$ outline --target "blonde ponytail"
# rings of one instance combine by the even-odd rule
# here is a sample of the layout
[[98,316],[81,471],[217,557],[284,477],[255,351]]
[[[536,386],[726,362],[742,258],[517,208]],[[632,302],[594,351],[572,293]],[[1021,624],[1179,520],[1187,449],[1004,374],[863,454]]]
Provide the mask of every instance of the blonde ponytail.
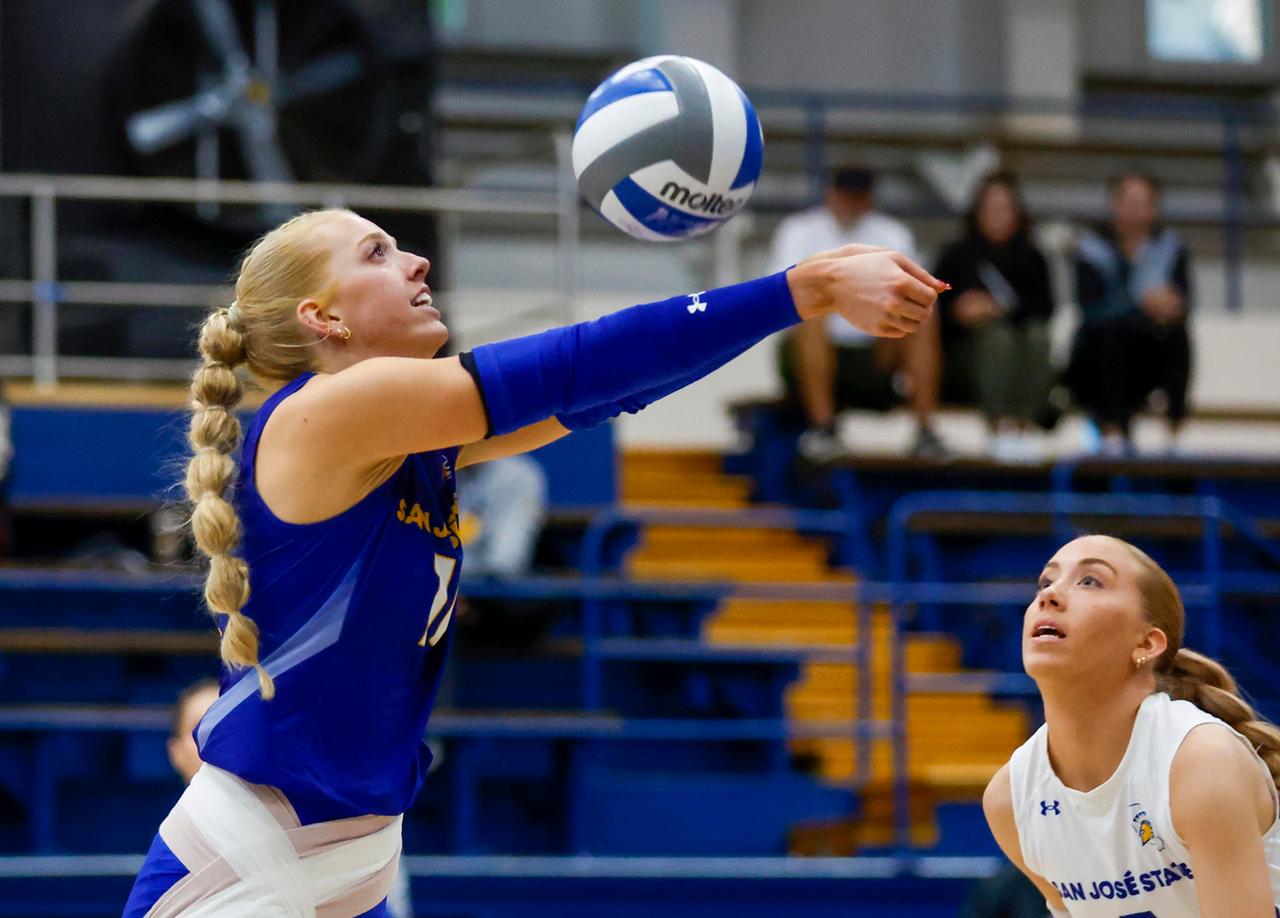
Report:
[[244,336],[233,324],[231,309],[217,309],[201,325],[198,345],[203,364],[193,374],[191,386],[191,419],[188,438],[193,451],[185,477],[186,492],[191,505],[191,526],[196,545],[210,560],[204,595],[210,612],[228,617],[221,641],[221,660],[233,667],[255,667],[263,699],[274,696],[274,683],[259,661],[259,635],[256,625],[240,612],[249,598],[249,571],[243,559],[233,554],[239,543],[241,530],[237,514],[225,495],[237,472],[233,452],[239,443],[241,428],[234,411],[244,392],[235,368],[247,359]]
[[1171,657],[1167,650],[1156,667],[1158,686],[1173,698],[1189,701],[1205,712],[1217,717],[1243,736],[1255,749],[1269,770],[1273,781],[1280,792],[1280,728],[1260,717],[1241,696],[1235,680],[1221,663],[1187,648],[1180,648]]

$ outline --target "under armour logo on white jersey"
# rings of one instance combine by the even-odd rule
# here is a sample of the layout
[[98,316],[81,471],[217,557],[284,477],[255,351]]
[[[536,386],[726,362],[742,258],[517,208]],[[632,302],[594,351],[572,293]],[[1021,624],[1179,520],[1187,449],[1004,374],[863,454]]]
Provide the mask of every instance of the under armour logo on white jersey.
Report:
[[689,294],[691,301],[686,308],[691,315],[698,312],[705,312],[707,303],[700,298],[707,291],[703,290],[695,293]]
[[1052,813],[1054,815],[1060,815],[1060,805],[1059,801],[1055,800],[1051,802],[1042,800],[1040,803],[1041,810],[1041,814],[1046,816]]

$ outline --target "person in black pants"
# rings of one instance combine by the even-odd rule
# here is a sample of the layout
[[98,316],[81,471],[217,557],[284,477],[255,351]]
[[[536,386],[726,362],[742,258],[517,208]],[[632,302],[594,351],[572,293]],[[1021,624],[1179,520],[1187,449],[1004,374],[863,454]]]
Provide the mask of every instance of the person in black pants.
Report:
[[1077,244],[1076,263],[1077,298],[1084,318],[1074,341],[1067,377],[1068,386],[1102,432],[1101,449],[1110,455],[1128,452],[1132,418],[1156,391],[1162,392],[1167,404],[1167,416],[1175,432],[1187,414],[1187,396],[1193,360],[1187,322],[1192,304],[1189,254],[1176,232],[1159,224],[1160,187],[1152,176],[1130,171],[1113,180],[1110,187],[1111,227],[1082,234]]
[[1054,308],[1048,262],[1031,237],[1030,222],[1020,196],[1017,180],[1013,174],[999,171],[983,179],[966,218],[965,235],[945,249],[935,270],[953,285],[939,297],[945,358],[944,391],[976,404],[989,424],[992,456],[1001,461],[1031,461],[1039,458],[1039,444],[1030,434],[1036,420],[1044,414],[1053,380],[1048,325]]

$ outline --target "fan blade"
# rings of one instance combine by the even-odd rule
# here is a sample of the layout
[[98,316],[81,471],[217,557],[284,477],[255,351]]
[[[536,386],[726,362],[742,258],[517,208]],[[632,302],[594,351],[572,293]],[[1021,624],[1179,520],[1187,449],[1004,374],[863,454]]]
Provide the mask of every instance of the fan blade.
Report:
[[194,96],[135,113],[126,120],[126,131],[129,141],[138,152],[149,155],[210,127],[215,128],[226,122],[231,103],[236,93],[236,89],[225,83],[219,87],[199,93]]
[[279,42],[278,17],[275,0],[257,0],[254,12],[254,23],[255,61],[258,75],[274,90],[278,75]]
[[240,36],[238,26],[228,0],[196,0],[194,5],[201,28],[207,41],[220,58],[226,71],[230,73],[243,73],[249,69],[249,59],[244,49]]
[[[276,136],[275,121],[272,111],[264,107],[245,105],[237,109],[237,123],[241,152],[252,180],[260,182],[292,182],[293,175]],[[279,203],[263,203],[258,206],[259,214],[266,224],[279,224],[290,218],[298,210],[293,205]]]
[[245,105],[237,109],[237,125],[241,148],[252,180],[262,182],[288,182],[293,180],[292,172],[279,145],[273,112],[269,108],[253,105]]
[[354,51],[340,51],[322,57],[305,65],[292,73],[281,77],[276,95],[278,108],[283,108],[292,103],[325,94],[350,84],[361,76],[364,67],[359,54]]

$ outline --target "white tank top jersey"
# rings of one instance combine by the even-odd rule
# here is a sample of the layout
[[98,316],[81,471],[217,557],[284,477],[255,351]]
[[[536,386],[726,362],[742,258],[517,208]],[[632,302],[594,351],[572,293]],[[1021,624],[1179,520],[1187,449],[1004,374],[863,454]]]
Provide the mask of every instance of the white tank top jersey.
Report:
[[[1114,775],[1098,787],[1085,793],[1065,787],[1053,771],[1047,753],[1047,726],[1043,726],[1011,756],[1010,767],[1012,801],[1021,849],[1027,868],[1052,883],[1073,918],[1191,918],[1200,917],[1190,854],[1172,826],[1169,781],[1174,756],[1191,729],[1206,723],[1226,724],[1187,701],[1175,701],[1163,692],[1146,697],[1140,707],[1126,752]],[[1263,838],[1274,901],[1280,905],[1280,802],[1276,820]],[[1272,780],[1261,758],[1257,760],[1270,786]]]

